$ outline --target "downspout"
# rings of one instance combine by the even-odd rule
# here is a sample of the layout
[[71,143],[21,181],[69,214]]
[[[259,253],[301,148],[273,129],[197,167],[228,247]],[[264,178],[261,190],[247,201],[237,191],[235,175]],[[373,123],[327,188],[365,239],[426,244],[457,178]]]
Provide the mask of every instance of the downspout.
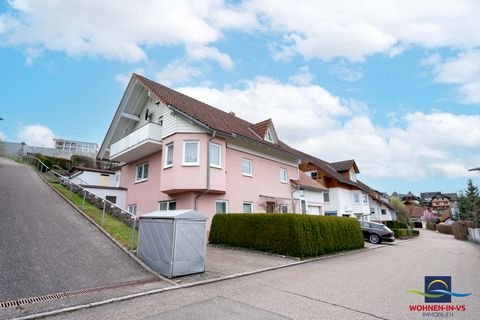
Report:
[[197,205],[198,199],[206,194],[210,191],[210,155],[209,148],[210,142],[214,139],[216,135],[216,131],[214,129],[212,132],[212,137],[208,140],[207,147],[207,165],[206,163],[207,171],[207,175],[206,190],[196,196],[195,195],[194,204],[194,210],[197,210]]

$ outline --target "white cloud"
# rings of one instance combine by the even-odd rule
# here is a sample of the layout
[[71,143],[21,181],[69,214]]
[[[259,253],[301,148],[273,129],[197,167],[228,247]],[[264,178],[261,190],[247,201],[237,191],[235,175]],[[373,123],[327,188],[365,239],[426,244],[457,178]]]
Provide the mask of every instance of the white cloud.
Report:
[[368,114],[368,105],[353,101],[346,101],[334,96],[318,85],[303,85],[285,84],[266,77],[258,77],[253,80],[245,81],[245,87],[238,89],[227,87],[221,90],[207,87],[183,87],[178,89],[191,96],[227,111],[233,111],[240,117],[254,123],[271,117],[274,123],[280,138],[292,146],[329,161],[336,161],[355,158],[364,178],[398,178],[410,180],[438,177],[456,178],[469,176],[467,169],[478,165],[480,144],[480,115],[457,115],[441,112],[424,113],[420,112],[407,113],[388,126],[378,126],[373,123]]
[[319,58],[327,61],[337,57],[342,57],[355,62],[362,61],[368,56],[382,52],[393,57],[412,45],[430,48],[440,47],[473,48],[480,45],[480,34],[472,31],[480,29],[478,14],[480,10],[480,2],[473,0],[448,0],[439,2],[435,0],[420,1],[408,0],[379,1],[373,0],[357,1],[353,0],[340,2],[331,0],[315,1],[301,0],[297,1],[249,0],[244,3],[244,7],[251,12],[256,12],[262,22],[272,31],[285,35],[280,55],[286,56],[297,53],[309,58]]
[[289,78],[290,82],[295,83],[293,84],[301,85],[305,86],[310,84],[311,83],[313,79],[313,75],[310,71],[309,67],[308,66],[304,66],[298,69],[298,73],[294,75]]
[[460,53],[457,57],[443,62],[438,61],[434,68],[435,80],[437,83],[453,84],[459,85],[458,90],[461,102],[468,104],[480,103],[480,50],[471,50],[469,51]]
[[41,125],[25,125],[20,128],[17,134],[20,141],[25,143],[30,146],[43,147],[54,147],[54,142],[53,140],[55,136],[51,129],[45,126]]
[[3,42],[24,47],[64,52],[71,56],[98,56],[130,62],[136,62],[147,58],[144,47],[163,45],[207,45],[222,38],[222,28],[253,28],[257,24],[254,13],[241,11],[232,5],[226,5],[222,0],[191,1],[187,0],[172,1],[104,1],[100,2],[91,0],[79,1],[67,1],[45,0],[40,2],[33,0],[14,0],[9,1],[13,14],[0,15],[0,27],[4,32]]
[[188,57],[192,60],[201,60],[210,59],[216,61],[222,68],[226,70],[230,70],[234,68],[234,63],[230,56],[226,54],[221,52],[216,48],[204,46],[187,46],[187,53]]
[[360,80],[363,76],[362,72],[352,68],[346,66],[345,62],[339,62],[341,63],[332,64],[329,69],[329,72],[337,76],[341,79],[347,81],[352,82]]
[[169,86],[180,84],[184,84],[190,82],[194,78],[200,74],[200,69],[196,68],[189,65],[183,61],[179,60],[175,60],[169,64],[162,70],[158,72],[154,73],[153,78],[157,81],[164,85]]

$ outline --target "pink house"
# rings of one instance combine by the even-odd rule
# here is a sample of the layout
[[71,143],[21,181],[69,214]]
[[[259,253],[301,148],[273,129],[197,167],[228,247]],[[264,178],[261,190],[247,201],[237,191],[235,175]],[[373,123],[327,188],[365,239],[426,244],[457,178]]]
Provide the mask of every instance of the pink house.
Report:
[[326,188],[316,181],[299,173],[299,157],[278,139],[273,123],[270,119],[254,124],[239,118],[233,113],[227,113],[138,75],[134,74],[130,81],[113,119],[97,156],[122,163],[120,185],[128,190],[126,202],[130,212],[140,215],[157,210],[194,209],[209,216],[208,229],[214,213],[278,212],[307,213],[308,201],[302,187],[321,195]]

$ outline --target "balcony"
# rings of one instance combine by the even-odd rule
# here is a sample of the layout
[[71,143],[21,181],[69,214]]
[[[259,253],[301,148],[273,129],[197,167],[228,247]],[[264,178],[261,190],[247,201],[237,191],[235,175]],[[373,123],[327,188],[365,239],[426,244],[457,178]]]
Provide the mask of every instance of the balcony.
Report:
[[144,157],[161,150],[162,146],[162,142],[161,138],[162,134],[162,128],[159,124],[153,123],[148,123],[116,142],[110,146],[110,160],[115,161],[123,162],[127,163]]

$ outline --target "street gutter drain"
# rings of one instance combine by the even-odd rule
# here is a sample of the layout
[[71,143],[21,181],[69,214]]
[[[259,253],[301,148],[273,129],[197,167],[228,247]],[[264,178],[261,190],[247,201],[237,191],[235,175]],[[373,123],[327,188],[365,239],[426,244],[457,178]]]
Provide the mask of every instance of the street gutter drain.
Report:
[[133,286],[141,285],[154,282],[158,282],[159,280],[155,278],[152,279],[138,280],[119,283],[112,285],[92,288],[82,289],[40,296],[19,299],[2,302],[0,302],[0,309],[12,308],[35,303],[67,298],[89,293],[100,292],[108,290],[117,289],[122,287]]

